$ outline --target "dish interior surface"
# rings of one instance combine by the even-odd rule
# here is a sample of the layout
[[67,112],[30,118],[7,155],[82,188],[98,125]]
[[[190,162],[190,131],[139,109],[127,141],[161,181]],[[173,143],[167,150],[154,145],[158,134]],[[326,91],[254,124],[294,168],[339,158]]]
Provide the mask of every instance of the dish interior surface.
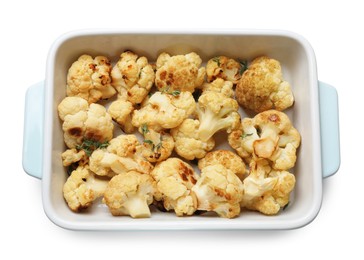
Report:
[[[300,227],[312,221],[317,214],[321,204],[322,183],[317,83],[316,66],[313,51],[305,40],[294,34],[282,32],[247,32],[215,34],[168,34],[101,32],[92,33],[71,34],[62,37],[55,42],[50,51],[47,65],[46,86],[46,101],[43,177],[43,201],[46,214],[56,224],[68,229],[101,230],[152,229],[284,229]],[[292,171],[296,178],[296,187],[292,193],[289,205],[276,216],[266,216],[256,212],[242,211],[239,217],[232,219],[222,219],[213,214],[185,217],[176,217],[174,213],[164,213],[152,208],[152,217],[145,219],[133,219],[127,216],[113,217],[109,212],[107,207],[98,200],[87,212],[75,213],[70,210],[63,199],[62,188],[67,177],[66,170],[62,165],[61,153],[66,149],[63,140],[62,123],[58,117],[57,106],[66,95],[66,77],[69,66],[82,54],[89,54],[93,56],[104,55],[114,62],[118,60],[119,55],[126,50],[132,50],[140,56],[146,56],[150,62],[154,61],[161,52],[166,51],[172,55],[183,54],[193,51],[200,55],[204,62],[217,55],[223,55],[237,59],[250,61],[257,56],[266,55],[276,59],[281,63],[284,78],[291,83],[296,102],[293,107],[285,111],[301,134],[302,140],[298,153],[296,165]],[[230,148],[226,143],[215,148]]]

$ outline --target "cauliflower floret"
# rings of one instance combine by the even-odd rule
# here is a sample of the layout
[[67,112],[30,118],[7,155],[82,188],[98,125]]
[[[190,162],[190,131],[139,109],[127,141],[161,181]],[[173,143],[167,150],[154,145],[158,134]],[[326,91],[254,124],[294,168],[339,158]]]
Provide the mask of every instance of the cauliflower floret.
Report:
[[142,133],[144,137],[142,153],[143,157],[147,159],[151,163],[163,161],[169,157],[173,151],[174,147],[174,141],[172,136],[168,133],[164,131],[157,132],[151,129],[149,129],[147,125],[143,125],[141,128]]
[[242,159],[238,155],[231,151],[227,150],[217,150],[206,153],[206,156],[198,161],[198,168],[201,170],[206,167],[212,165],[220,164],[234,173],[235,173],[242,181],[245,176],[246,172],[246,168],[245,164]]
[[258,114],[253,119],[249,118],[244,118],[241,125],[241,128],[230,133],[228,140],[229,143],[246,162],[250,162],[253,156],[261,158],[269,159],[272,163],[273,168],[279,170],[287,170],[293,167],[296,161],[296,151],[300,144],[301,137],[298,131],[293,127],[291,122],[287,115],[282,112],[274,110],[269,110]]
[[109,180],[107,179],[102,179],[98,178],[91,172],[87,166],[80,166],[75,170],[71,174],[68,178],[63,187],[63,194],[66,201],[70,209],[74,211],[79,211],[83,209],[88,208],[95,200],[103,195]]
[[83,165],[88,162],[88,156],[87,156],[85,151],[83,150],[78,150],[74,148],[72,149],[68,149],[64,152],[63,152],[61,156],[62,158],[63,166],[69,166],[74,163],[78,162],[82,162],[82,166]]
[[111,103],[108,109],[108,113],[109,113],[113,120],[117,122],[125,133],[129,134],[133,132],[135,128],[134,127],[131,122],[132,118],[131,116],[133,111],[134,111],[134,108],[131,102],[123,100],[124,99],[119,98]]
[[289,83],[283,79],[280,63],[276,60],[263,56],[253,60],[248,69],[243,74],[236,88],[236,98],[239,104],[243,107],[254,111],[258,113],[270,109],[275,109],[281,111],[293,105],[294,99],[292,91]]
[[130,51],[126,51],[121,54],[119,60],[113,68],[111,72],[112,80],[112,84],[118,91],[122,95],[126,94],[127,101],[131,102],[133,105],[141,103],[146,96],[149,92],[154,82],[155,76],[154,71],[152,65],[148,64],[148,61],[146,57],[139,57],[134,53]]
[[128,171],[132,170],[147,174],[154,168],[142,155],[142,146],[137,139],[135,135],[119,135],[119,136],[110,140],[108,147],[105,149],[98,149],[94,151],[89,159],[90,169],[96,174],[102,176],[112,176],[116,174],[122,174]]
[[223,79],[219,78],[216,79],[210,83],[204,83],[201,88],[202,92],[210,91],[217,92],[221,93],[228,97],[233,98],[234,96],[233,83],[230,81],[224,81]]
[[240,204],[243,194],[243,185],[240,179],[230,170],[219,164],[214,164],[202,168],[200,178],[192,189],[196,196],[198,201],[197,210],[215,211],[220,217],[229,218],[234,218],[240,214]]
[[91,140],[102,143],[111,139],[113,135],[114,125],[113,125],[111,116],[107,113],[105,107],[101,105],[92,103],[92,104],[86,106],[87,102],[83,99],[79,97],[66,97],[58,106],[59,117],[64,121],[62,127],[64,134],[64,140],[68,148],[77,148],[78,145],[81,145],[84,140]]
[[224,80],[230,81],[235,84],[238,82],[241,77],[241,64],[233,59],[229,58],[225,56],[218,56],[213,58],[208,61],[206,67],[207,81],[210,82],[214,81],[215,79],[220,78]]
[[204,67],[200,67],[202,62],[201,58],[196,53],[192,52],[186,55],[182,55],[170,56],[169,54],[165,53],[160,54],[156,62],[156,69],[157,67],[155,82],[156,87],[161,91],[168,88],[171,90],[185,91],[194,92],[195,88],[196,88],[202,85],[206,72]]
[[250,165],[250,173],[248,177],[244,179],[243,183],[244,189],[244,193],[241,206],[252,210],[256,210],[267,215],[273,215],[278,213],[280,209],[288,204],[291,191],[294,189],[295,183],[295,179],[294,175],[286,171],[280,171],[272,170],[269,165],[269,161],[264,159],[259,159],[256,161],[252,161]]
[[73,63],[69,69],[67,76],[67,96],[76,96],[81,97],[88,101],[88,103],[93,103],[98,101],[101,99],[106,99],[111,97],[116,94],[116,90],[112,87],[110,73],[111,69],[111,65],[109,61],[106,57],[102,56],[98,56],[94,59],[89,55],[82,55]]
[[200,122],[199,131],[199,137],[202,141],[206,141],[212,137],[215,133],[221,130],[225,130],[229,133],[238,127],[241,121],[240,116],[237,111],[239,107],[237,102],[234,99],[226,97],[224,94],[215,92],[208,91],[204,93],[199,97],[198,102],[196,109],[197,115]]
[[158,201],[163,201],[163,204],[166,210],[174,210],[177,216],[192,215],[196,209],[197,203],[195,195],[191,191],[191,189],[198,179],[199,176],[195,173],[192,167],[183,161],[177,158],[168,158],[168,159],[157,164],[151,173],[151,174],[157,183],[157,190],[161,193],[161,197],[155,199]]
[[132,120],[132,124],[136,127],[140,127],[143,125],[148,125],[148,128],[154,130],[158,132],[164,129],[168,129],[173,128],[179,125],[182,121],[193,113],[196,107],[196,104],[192,95],[190,92],[179,92],[176,94],[171,94],[159,92],[155,92],[149,99],[147,104],[139,110],[134,110]]
[[131,171],[114,176],[108,184],[104,194],[104,201],[113,216],[129,215],[133,218],[146,218],[151,216],[149,206],[153,201],[153,196],[156,192],[156,184],[153,178],[149,174],[145,174],[135,171]]
[[175,128],[171,129],[171,134],[175,142],[175,150],[178,155],[188,160],[193,160],[196,158],[203,158],[207,152],[212,150],[215,146],[215,142],[213,136],[206,141],[202,141],[199,137],[199,132],[200,121],[187,118],[180,125]]

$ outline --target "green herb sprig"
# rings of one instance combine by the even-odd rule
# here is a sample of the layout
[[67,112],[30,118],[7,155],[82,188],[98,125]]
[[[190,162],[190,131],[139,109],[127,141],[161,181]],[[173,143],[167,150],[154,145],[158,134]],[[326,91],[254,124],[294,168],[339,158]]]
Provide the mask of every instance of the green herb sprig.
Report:
[[220,58],[219,57],[216,57],[212,58],[212,61],[216,62],[218,67],[220,67],[221,63],[220,62]]
[[243,139],[249,136],[253,135],[253,133],[248,133],[250,134],[244,133],[241,135],[242,140]]
[[169,94],[175,97],[179,96],[181,93],[181,91],[179,90],[170,90],[170,86],[168,86],[161,89],[161,91],[162,94]]
[[93,151],[97,149],[101,149],[106,148],[109,144],[108,140],[102,143],[98,141],[91,139],[84,139],[82,144],[81,145],[77,145],[76,148],[78,150],[84,150],[87,156],[90,157]]
[[248,61],[246,60],[240,60],[239,62],[241,66],[239,70],[239,74],[242,75],[248,68]]

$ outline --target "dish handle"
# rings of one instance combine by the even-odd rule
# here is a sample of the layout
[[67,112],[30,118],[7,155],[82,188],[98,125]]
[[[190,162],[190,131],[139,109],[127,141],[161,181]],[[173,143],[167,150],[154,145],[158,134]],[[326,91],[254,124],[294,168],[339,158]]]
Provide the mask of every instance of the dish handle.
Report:
[[24,171],[31,176],[41,179],[42,175],[43,131],[44,109],[44,83],[43,81],[30,86],[27,90],[25,98],[24,123],[23,140],[23,146],[22,163]]
[[322,173],[324,178],[331,176],[337,172],[340,166],[340,147],[339,124],[338,97],[336,89],[332,86],[326,83],[319,81],[320,123],[321,145],[322,167]]

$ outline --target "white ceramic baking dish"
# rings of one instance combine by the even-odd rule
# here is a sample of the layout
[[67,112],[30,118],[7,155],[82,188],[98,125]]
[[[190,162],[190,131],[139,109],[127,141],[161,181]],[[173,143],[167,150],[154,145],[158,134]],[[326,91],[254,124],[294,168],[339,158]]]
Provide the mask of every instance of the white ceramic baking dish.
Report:
[[[340,162],[337,92],[333,87],[318,81],[314,53],[309,43],[299,35],[285,31],[261,31],[251,30],[208,32],[139,32],[110,30],[72,32],[58,38],[52,46],[48,57],[45,80],[29,88],[26,94],[23,149],[23,167],[26,172],[42,180],[42,194],[44,209],[50,220],[62,227],[75,230],[154,230],[187,229],[289,229],[301,227],[311,222],[319,212],[322,199],[322,178],[332,175],[338,170]],[[302,134],[302,142],[294,172],[297,182],[288,207],[277,216],[267,216],[254,212],[243,211],[240,216],[234,219],[227,219],[211,216],[176,217],[173,213],[152,212],[152,217],[145,219],[134,219],[127,217],[112,217],[105,205],[98,203],[85,213],[73,213],[67,206],[62,195],[62,188],[67,176],[59,155],[65,150],[61,125],[57,112],[57,105],[65,96],[65,85],[67,71],[73,61],[82,54],[105,55],[116,61],[121,52],[127,49],[148,57],[150,61],[156,60],[157,55],[164,50],[172,54],[182,54],[192,51],[197,52],[204,61],[217,55],[221,55],[250,60],[255,57],[264,54],[275,58],[281,62],[285,78],[291,83],[295,97],[295,106],[287,111],[294,125]]]

